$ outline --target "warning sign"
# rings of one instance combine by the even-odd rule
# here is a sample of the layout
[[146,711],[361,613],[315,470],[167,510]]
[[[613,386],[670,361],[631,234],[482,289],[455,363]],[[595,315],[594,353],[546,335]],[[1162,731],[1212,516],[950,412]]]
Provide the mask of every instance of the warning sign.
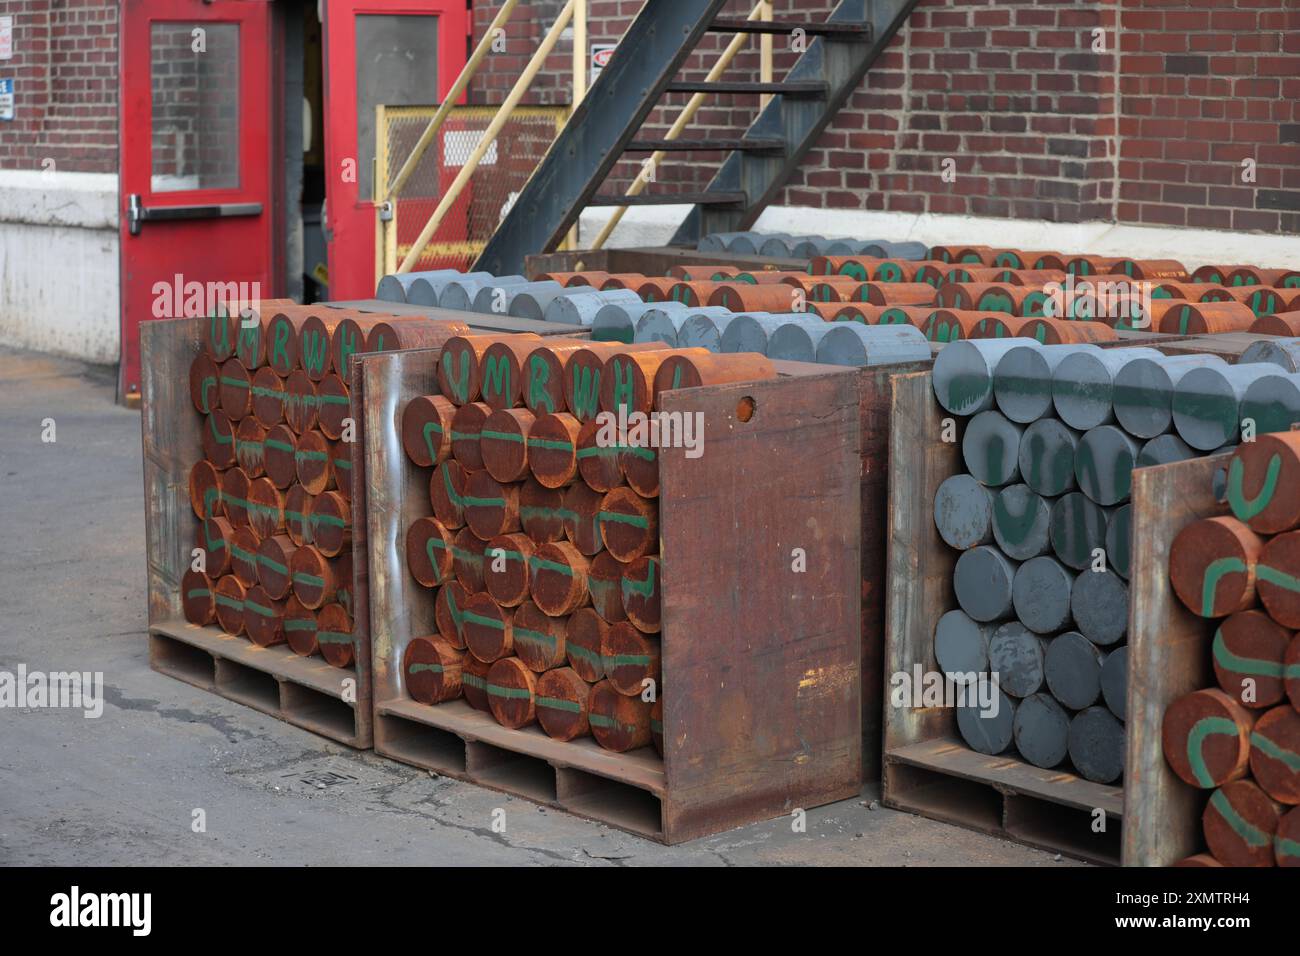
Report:
[[14,120],[14,79],[0,79],[0,120],[9,121]]
[[590,78],[589,85],[594,83],[610,59],[618,44],[602,43],[591,43],[590,48]]

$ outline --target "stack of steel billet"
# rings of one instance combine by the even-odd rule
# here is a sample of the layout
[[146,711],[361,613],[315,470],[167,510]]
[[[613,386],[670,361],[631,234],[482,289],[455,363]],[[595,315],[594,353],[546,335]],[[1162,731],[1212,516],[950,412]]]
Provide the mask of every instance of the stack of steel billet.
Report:
[[513,731],[534,725],[561,742],[591,736],[601,747],[621,753],[653,744],[662,754],[660,644],[659,473],[656,398],[663,390],[776,377],[770,361],[758,355],[715,356],[698,349],[671,349],[659,342],[634,345],[540,338],[526,335],[452,337],[437,357],[438,394],[414,397],[401,412],[401,442],[410,461],[429,472],[429,514],[415,520],[406,531],[404,558],[414,580],[435,591],[436,633],[413,635],[401,663],[408,695],[419,703],[437,707],[460,699]]
[[1166,356],[1150,348],[1100,348],[1087,344],[1044,345],[1026,338],[951,342],[936,357],[933,374],[935,396],[946,411],[965,419],[961,438],[965,472],[945,480],[934,501],[935,523],[944,541],[961,552],[953,579],[958,609],[943,617],[935,635],[936,661],[945,673],[997,675],[999,707],[965,706],[958,711],[958,727],[971,748],[994,755],[1014,747],[1028,762],[1052,768],[1068,759],[1084,778],[1106,784],[1119,778],[1124,769],[1124,714],[1131,510],[1129,503],[1132,469],[1226,451],[1259,421],[1300,420],[1300,404],[1291,405],[1292,377],[1273,365],[1231,366],[1213,355]]
[[1161,732],[1164,757],[1175,774],[1188,785],[1211,792],[1201,819],[1208,852],[1185,862],[1190,864],[1237,866],[1300,866],[1300,634],[1300,485],[1300,432],[1261,435],[1238,446],[1227,465],[1226,500],[1232,514],[1193,522],[1180,532],[1169,549],[1169,577],[1174,593],[1193,614],[1219,622],[1208,652],[1217,686],[1194,691],[1174,700],[1165,711]]
[[918,242],[892,242],[884,240],[862,240],[779,233],[737,232],[709,234],[698,241],[697,249],[702,252],[725,252],[738,255],[759,255],[777,258],[809,259],[815,256],[836,255],[867,255],[887,258],[920,259],[927,254],[927,246]]
[[191,468],[188,479],[191,504],[200,523],[196,537],[200,556],[181,580],[182,605],[187,622],[202,626],[216,623],[222,630],[267,647],[285,643],[300,656],[319,654],[336,668],[353,665],[352,469],[354,432],[349,387],[349,360],[354,353],[437,346],[468,327],[459,323],[263,301],[241,316],[215,315],[206,320],[203,348],[190,367],[190,395],[201,416],[204,459]]

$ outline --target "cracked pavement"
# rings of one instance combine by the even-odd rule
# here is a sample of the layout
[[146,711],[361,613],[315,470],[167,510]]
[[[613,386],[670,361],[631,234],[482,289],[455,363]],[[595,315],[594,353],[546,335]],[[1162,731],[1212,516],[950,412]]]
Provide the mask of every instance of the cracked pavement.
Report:
[[[0,350],[0,479],[5,547],[0,553],[0,669],[103,671],[106,697],[102,717],[90,720],[71,710],[0,710],[0,864],[121,865],[708,865],[1074,865],[1050,854],[870,804],[879,794],[871,787],[860,798],[808,811],[806,832],[794,833],[789,818],[760,823],[675,847],[665,847],[553,809],[356,751],[162,675],[148,667],[140,415],[114,405],[111,370],[23,352]],[[57,442],[45,445],[39,439],[44,418],[56,419]],[[192,826],[201,809],[204,832]]]

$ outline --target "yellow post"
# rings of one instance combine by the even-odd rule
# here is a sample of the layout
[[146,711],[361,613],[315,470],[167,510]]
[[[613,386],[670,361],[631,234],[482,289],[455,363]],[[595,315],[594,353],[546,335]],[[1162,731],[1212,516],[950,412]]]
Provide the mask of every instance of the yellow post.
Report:
[[569,0],[480,139],[477,145],[434,211],[397,271],[401,273],[410,272],[423,250],[460,195],[481,160],[507,121],[555,46],[561,34],[572,18],[576,0]]
[[[587,0],[577,0],[573,24],[573,90],[570,117],[585,97],[588,83],[588,61]],[[579,227],[576,221],[567,234],[565,245],[568,249],[577,249],[579,245]]]
[[[760,78],[762,82],[769,83],[774,80],[774,36],[769,33],[760,34]],[[760,19],[769,22],[773,19],[773,5],[772,0],[763,0],[760,4],[761,8]],[[766,108],[772,99],[772,94],[762,94],[760,98],[760,109]]]
[[[721,77],[749,38],[744,34],[735,34],[705,78],[707,82],[715,82]],[[690,123],[706,99],[707,94],[695,93],[685,106],[664,138],[670,140],[677,139]],[[621,206],[615,208],[610,218],[590,246],[592,250],[601,249],[620,221],[628,207]],[[639,174],[634,180],[625,195],[632,196],[640,194],[650,180]],[[655,151],[643,166],[643,170],[648,169],[653,172],[666,155],[665,151]],[[769,0],[760,0],[747,17],[751,21],[760,18],[762,9]]]

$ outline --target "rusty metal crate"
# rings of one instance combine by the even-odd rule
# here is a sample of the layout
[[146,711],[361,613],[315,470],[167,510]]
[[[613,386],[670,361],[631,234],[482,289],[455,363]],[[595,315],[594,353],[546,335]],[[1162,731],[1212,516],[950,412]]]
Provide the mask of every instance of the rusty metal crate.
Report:
[[[150,321],[141,325],[143,404],[142,408],[150,660],[153,669],[350,746],[365,750],[372,746],[370,653],[365,524],[357,521],[352,534],[355,665],[348,669],[334,668],[318,658],[302,658],[283,646],[261,648],[244,638],[227,635],[215,626],[199,627],[186,622],[181,609],[180,586],[199,527],[188,500],[188,469],[203,457],[200,441],[202,422],[188,395],[189,366],[201,350],[201,318]],[[358,455],[353,475],[353,506],[358,515],[365,512],[362,456]],[[363,424],[353,391],[353,415],[360,443]],[[351,385],[357,385],[355,362]]]
[[[665,411],[704,413],[704,454],[688,460],[681,449],[661,452],[660,550],[664,558],[663,618],[664,760],[650,748],[619,755],[590,742],[557,742],[535,727],[509,731],[462,701],[426,707],[405,696],[400,659],[411,637],[435,632],[433,592],[417,585],[404,566],[403,544],[410,521],[430,513],[427,470],[412,465],[402,450],[396,424],[411,397],[436,392],[435,350],[365,356],[361,359],[369,530],[376,751],[394,759],[537,801],[669,844],[857,795],[861,787],[858,401],[855,373],[811,365],[776,380],[674,391],[661,400]],[[791,548],[807,549],[807,574],[792,572]],[[737,415],[744,398],[756,409],[748,422]]]
[[[958,736],[954,711],[947,708],[894,708],[885,694],[884,709],[883,801],[888,806],[1090,861],[1114,864],[1120,862],[1124,793],[1121,787],[1093,783],[1068,772],[1040,769],[1014,756],[987,756],[968,749]],[[933,652],[933,634],[940,616],[957,606],[950,581],[958,555],[941,540],[933,520],[933,500],[942,480],[961,470],[960,425],[954,442],[943,441],[945,413],[934,400],[929,371],[894,377],[889,468],[887,625],[885,630],[884,675],[911,674],[918,663],[926,673],[939,671]],[[1105,832],[1093,832],[1098,810],[1105,815]]]

